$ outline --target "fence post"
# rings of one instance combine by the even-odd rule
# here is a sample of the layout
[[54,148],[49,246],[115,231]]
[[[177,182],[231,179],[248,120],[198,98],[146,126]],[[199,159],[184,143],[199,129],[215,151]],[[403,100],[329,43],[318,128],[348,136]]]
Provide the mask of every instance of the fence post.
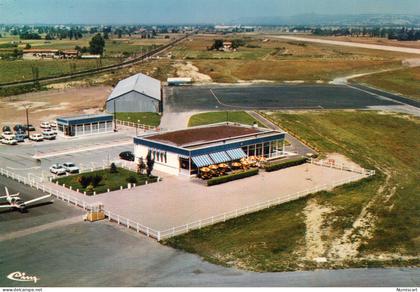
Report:
[[160,231],[158,231],[157,234],[157,240],[160,241],[161,236],[160,235]]

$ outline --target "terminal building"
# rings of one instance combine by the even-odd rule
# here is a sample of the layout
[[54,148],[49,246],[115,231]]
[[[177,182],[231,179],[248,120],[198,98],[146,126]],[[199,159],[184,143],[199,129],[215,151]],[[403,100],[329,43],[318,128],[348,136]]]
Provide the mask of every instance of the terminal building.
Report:
[[162,99],[161,82],[158,80],[140,73],[120,81],[109,96],[106,102],[106,109],[108,113],[129,112],[162,112]]
[[268,159],[279,157],[283,152],[285,133],[264,128],[260,128],[238,124],[228,123],[220,123],[204,126],[194,127],[182,130],[146,134],[134,138],[134,153],[137,161],[141,156],[144,160],[149,153],[155,161],[154,169],[164,172],[176,175],[195,176],[198,172],[199,168],[210,165],[236,161],[249,156],[263,156]]
[[68,136],[72,137],[86,135],[98,134],[102,133],[113,132],[113,115],[109,114],[96,114],[92,115],[83,115],[67,117],[60,117],[56,119],[57,125],[58,134],[62,136]]

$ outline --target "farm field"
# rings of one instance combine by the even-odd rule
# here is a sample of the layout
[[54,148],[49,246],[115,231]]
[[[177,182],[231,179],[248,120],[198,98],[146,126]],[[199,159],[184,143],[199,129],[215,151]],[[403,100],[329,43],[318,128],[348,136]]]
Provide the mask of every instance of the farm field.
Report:
[[[304,139],[319,148],[322,155],[339,152],[365,168],[376,169],[377,173],[374,177],[339,187],[331,191],[318,193],[302,199],[195,231],[167,240],[166,244],[201,256],[208,261],[228,266],[261,272],[276,271],[301,270],[324,268],[397,266],[420,266],[418,240],[420,223],[417,214],[420,207],[419,200],[418,170],[420,163],[416,150],[420,142],[419,119],[409,116],[376,112],[352,111],[325,111],[321,112],[304,112],[272,113],[269,117],[287,131],[297,133]],[[326,262],[316,260],[325,258]]]
[[[96,68],[122,62],[127,57],[139,55],[155,48],[170,41],[170,39],[164,39],[163,37],[152,39],[143,39],[132,37],[133,38],[110,39],[106,41],[103,58],[100,60],[83,60],[79,59],[71,60],[52,60],[48,59],[40,60],[0,60],[0,83],[32,79],[33,77],[32,70],[33,66],[39,69],[39,77],[48,77]],[[40,49],[42,48],[46,49],[73,50],[75,46],[88,47],[92,36],[90,35],[77,40],[62,39],[50,40],[21,40],[17,37],[11,37],[11,36],[0,38],[0,55],[11,52],[16,48],[10,45],[11,42],[16,42],[18,49],[24,49],[26,44],[30,44],[32,48]],[[1,72],[7,72],[7,74],[1,74]]]
[[404,95],[408,97],[411,97],[417,100],[420,100],[420,67],[413,67],[415,68],[410,68],[387,72],[370,75],[365,76],[354,79],[355,81],[369,84],[382,89]]
[[[403,60],[414,56],[407,54],[391,52],[317,44],[305,43],[275,39],[269,40],[257,35],[249,36],[239,35],[235,36],[212,36],[198,35],[191,40],[182,43],[172,50],[174,59],[192,63],[202,73],[208,75],[216,82],[234,82],[260,80],[281,81],[290,81],[325,82],[341,76],[378,70],[400,67]],[[230,39],[241,39],[245,41],[245,45],[241,47],[235,52],[208,51],[215,39],[222,39],[226,40]]]

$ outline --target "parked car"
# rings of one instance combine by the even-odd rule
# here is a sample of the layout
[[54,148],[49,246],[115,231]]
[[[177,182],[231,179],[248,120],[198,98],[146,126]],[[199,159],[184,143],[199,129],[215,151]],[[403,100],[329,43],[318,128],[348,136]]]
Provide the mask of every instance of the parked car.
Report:
[[28,135],[26,130],[18,129],[19,130],[15,131],[15,135],[22,135],[25,137],[23,138],[28,138]]
[[17,144],[17,140],[16,140],[14,135],[10,135],[12,136],[7,136],[2,138],[1,141],[1,143],[9,145],[15,145]]
[[134,154],[130,151],[124,151],[119,154],[120,159],[126,160],[129,161],[134,161],[135,159],[135,158]]
[[60,164],[55,164],[53,165],[49,168],[50,172],[57,175],[61,175],[66,174],[66,169]]
[[24,142],[25,138],[27,138],[27,135],[23,133],[19,132],[15,134],[15,138],[17,141],[18,142]]
[[8,125],[2,127],[2,132],[11,132],[12,131],[10,127],[11,126],[6,126]]
[[28,125],[27,126],[28,130],[31,131],[35,131],[35,127],[31,124],[30,124]]
[[55,128],[57,127],[57,123],[54,121],[50,121],[49,123],[50,127]]
[[52,131],[43,131],[42,134],[43,138],[47,140],[52,140],[56,139],[56,133]]
[[50,123],[48,122],[41,122],[40,125],[41,128],[46,129],[50,128]]
[[31,134],[29,138],[30,140],[38,142],[43,141],[43,139],[44,139],[42,134],[36,133],[32,134]]
[[5,131],[3,132],[1,137],[4,138],[14,136],[14,134],[10,131]]
[[74,163],[70,162],[65,162],[67,163],[63,163],[63,166],[68,173],[79,173],[80,170],[79,169]]
[[26,130],[26,126],[20,124],[16,124],[13,128],[14,131],[16,132],[20,131],[25,132]]

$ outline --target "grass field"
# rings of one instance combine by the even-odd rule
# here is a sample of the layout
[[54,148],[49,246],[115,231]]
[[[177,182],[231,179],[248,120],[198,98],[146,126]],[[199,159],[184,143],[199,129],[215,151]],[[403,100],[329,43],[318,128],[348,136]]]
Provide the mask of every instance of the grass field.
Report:
[[[407,54],[402,54],[391,52],[354,48],[333,46],[320,44],[314,44],[272,39],[268,41],[263,41],[263,36],[246,37],[241,35],[235,36],[205,36],[199,35],[190,41],[186,41],[174,48],[173,55],[175,59],[187,60],[199,68],[200,72],[210,76],[215,82],[236,82],[242,80],[266,80],[279,81],[302,80],[310,82],[320,81],[328,81],[337,77],[389,68],[400,68],[401,60],[414,56]],[[235,52],[208,51],[215,39],[226,39],[242,38],[247,43]]]
[[366,83],[385,90],[394,92],[411,97],[415,99],[420,100],[420,67],[415,67],[413,68],[407,68],[395,71],[380,73],[361,77],[354,79],[358,82]]
[[98,175],[102,176],[102,180],[98,186],[94,190],[97,194],[107,192],[107,189],[114,190],[120,189],[120,186],[127,187],[127,178],[131,176],[136,177],[137,181],[137,185],[144,184],[146,180],[153,181],[154,177],[147,178],[147,175],[139,175],[132,171],[127,170],[123,168],[117,168],[117,173],[110,173],[110,169],[101,170],[75,175],[62,177],[57,179],[57,180],[61,185],[64,184],[68,187],[72,187],[73,190],[79,189],[80,192],[84,192],[85,190],[79,182],[77,181],[80,176],[89,176]]
[[[299,200],[223,223],[212,226],[170,239],[166,243],[174,247],[198,254],[209,261],[225,265],[256,271],[280,271],[338,267],[395,266],[420,265],[419,257],[420,247],[419,241],[420,225],[418,214],[420,207],[420,193],[419,178],[420,160],[417,154],[420,143],[420,119],[407,116],[371,112],[323,111],[325,112],[287,113],[278,113],[271,115],[272,119],[287,129],[291,130],[320,149],[322,154],[337,152],[345,155],[364,167],[377,169],[377,173],[374,177],[336,188],[332,191],[319,193]],[[313,260],[318,257],[326,257],[327,263],[318,263]]]
[[118,120],[126,121],[143,124],[158,127],[160,123],[161,117],[162,116],[157,113],[149,112],[140,112],[136,113],[117,113],[116,116]]
[[237,112],[232,111],[228,112],[224,111],[222,112],[212,112],[202,113],[191,116],[188,125],[190,127],[203,125],[215,123],[225,122],[227,121],[250,125],[256,122],[260,125],[256,120],[244,111],[235,111]]

